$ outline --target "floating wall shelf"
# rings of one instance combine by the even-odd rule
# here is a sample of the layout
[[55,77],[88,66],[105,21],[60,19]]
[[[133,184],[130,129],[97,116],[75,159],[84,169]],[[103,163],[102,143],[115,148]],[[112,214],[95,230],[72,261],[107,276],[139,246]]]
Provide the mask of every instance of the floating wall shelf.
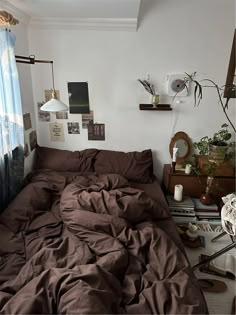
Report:
[[151,105],[153,104],[139,104],[139,109],[141,110],[162,111],[172,111],[172,109],[170,105],[171,104],[159,104],[156,106]]

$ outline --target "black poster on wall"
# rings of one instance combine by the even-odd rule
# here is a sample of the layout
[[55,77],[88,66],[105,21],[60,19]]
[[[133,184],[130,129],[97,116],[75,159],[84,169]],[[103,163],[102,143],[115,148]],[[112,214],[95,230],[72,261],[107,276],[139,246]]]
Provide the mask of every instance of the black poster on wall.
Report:
[[88,84],[88,82],[68,82],[68,86],[69,106],[69,110],[71,114],[76,113],[76,114],[81,113],[88,113],[90,112],[89,103]]

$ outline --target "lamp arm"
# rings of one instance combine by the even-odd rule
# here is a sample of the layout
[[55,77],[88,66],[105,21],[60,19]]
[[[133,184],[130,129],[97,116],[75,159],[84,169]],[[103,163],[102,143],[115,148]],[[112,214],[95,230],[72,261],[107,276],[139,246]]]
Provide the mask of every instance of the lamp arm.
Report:
[[29,57],[17,55],[15,57],[17,63],[33,64],[38,63],[50,63],[52,67],[51,69],[52,71],[52,78],[53,88],[53,92],[55,92],[55,89],[54,74],[53,61],[51,60],[41,60],[35,59],[35,57],[34,55],[30,55]]
[[33,55],[31,55],[27,57],[25,56],[15,55],[16,62],[21,63],[27,63],[31,64],[40,63],[53,63],[53,61],[51,60],[41,60],[35,59],[35,56]]
[[31,64],[40,63],[49,63],[51,64],[52,78],[53,87],[52,92],[52,96],[51,100],[47,102],[40,108],[42,111],[53,112],[64,111],[68,111],[68,106],[63,103],[59,100],[57,99],[55,87],[54,78],[54,74],[53,61],[51,60],[37,60],[34,55],[30,55],[29,57],[16,55],[15,58],[16,62],[19,63]]

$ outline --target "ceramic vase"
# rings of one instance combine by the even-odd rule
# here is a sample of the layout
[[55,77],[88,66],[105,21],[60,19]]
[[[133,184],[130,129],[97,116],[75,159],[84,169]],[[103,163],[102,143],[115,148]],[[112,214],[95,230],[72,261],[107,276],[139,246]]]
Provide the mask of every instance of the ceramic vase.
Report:
[[206,189],[204,193],[201,194],[200,199],[201,203],[205,204],[206,205],[210,205],[214,203],[214,200],[213,200],[210,192],[211,190],[214,178],[215,177],[208,176],[207,179]]

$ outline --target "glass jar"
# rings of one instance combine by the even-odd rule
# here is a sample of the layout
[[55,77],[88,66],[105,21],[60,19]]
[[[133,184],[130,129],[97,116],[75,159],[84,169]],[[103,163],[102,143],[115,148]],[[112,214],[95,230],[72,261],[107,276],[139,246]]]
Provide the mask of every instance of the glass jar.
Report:
[[155,108],[159,103],[159,95],[152,95],[152,104]]

